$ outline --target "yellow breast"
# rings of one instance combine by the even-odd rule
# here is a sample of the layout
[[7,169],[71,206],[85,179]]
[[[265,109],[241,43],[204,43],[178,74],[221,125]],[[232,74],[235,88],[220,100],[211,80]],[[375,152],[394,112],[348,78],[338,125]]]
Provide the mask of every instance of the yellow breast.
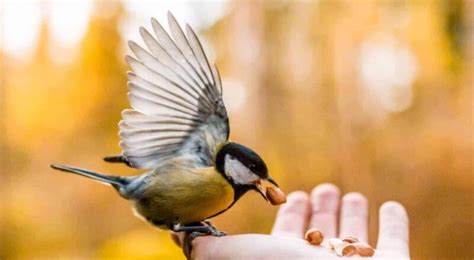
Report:
[[189,170],[185,172],[179,171],[174,171],[156,174],[151,181],[149,187],[143,197],[145,203],[137,202],[136,207],[138,213],[157,222],[176,221],[182,224],[186,224],[203,220],[220,212],[228,208],[234,200],[234,191],[232,187],[225,178],[212,167]]

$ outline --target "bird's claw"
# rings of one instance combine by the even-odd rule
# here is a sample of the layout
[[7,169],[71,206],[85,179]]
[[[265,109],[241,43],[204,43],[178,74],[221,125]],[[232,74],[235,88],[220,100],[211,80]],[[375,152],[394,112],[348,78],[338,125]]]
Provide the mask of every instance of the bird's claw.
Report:
[[225,232],[217,230],[212,230],[214,231],[211,231],[210,235],[217,237],[220,237],[225,236],[228,234]]
[[205,225],[205,229],[198,231],[185,231],[185,235],[183,243],[183,251],[188,260],[189,259],[191,258],[192,246],[192,244],[193,240],[197,238],[197,237],[210,235],[216,237],[220,237],[225,236],[228,234],[226,232],[220,231],[215,228],[210,222],[206,221],[204,221]]
[[211,235],[217,237],[221,237],[227,235],[227,233],[222,231],[217,230],[211,223],[212,222],[207,221],[203,221],[209,229],[208,231],[208,235]]

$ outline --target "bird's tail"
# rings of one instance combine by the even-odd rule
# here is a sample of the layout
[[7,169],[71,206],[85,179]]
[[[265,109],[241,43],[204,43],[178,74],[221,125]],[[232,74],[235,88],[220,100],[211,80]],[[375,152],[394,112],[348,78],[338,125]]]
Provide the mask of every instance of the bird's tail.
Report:
[[119,190],[119,188],[124,186],[130,182],[126,179],[122,177],[116,176],[106,175],[87,170],[63,165],[52,164],[51,167],[54,169],[66,172],[72,173],[90,178],[103,183],[112,185],[112,186],[118,190]]

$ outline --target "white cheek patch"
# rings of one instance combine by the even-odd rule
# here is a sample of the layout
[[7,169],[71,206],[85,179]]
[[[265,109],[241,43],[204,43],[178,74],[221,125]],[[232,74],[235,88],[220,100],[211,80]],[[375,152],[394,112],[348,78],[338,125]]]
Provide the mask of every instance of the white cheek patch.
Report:
[[254,174],[238,160],[236,159],[231,159],[231,155],[226,155],[225,158],[225,174],[232,179],[235,183],[240,184],[249,184],[255,181],[259,178],[258,176]]

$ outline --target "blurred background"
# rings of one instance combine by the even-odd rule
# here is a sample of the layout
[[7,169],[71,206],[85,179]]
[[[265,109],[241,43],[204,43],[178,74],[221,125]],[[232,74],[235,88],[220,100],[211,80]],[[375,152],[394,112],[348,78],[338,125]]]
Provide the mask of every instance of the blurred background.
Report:
[[[150,16],[166,24],[166,11],[171,10],[182,24],[189,23],[198,31],[208,53],[217,63],[223,77],[224,97],[231,119],[231,138],[254,148],[266,159],[271,173],[285,191],[300,190],[309,191],[320,182],[332,182],[340,186],[343,192],[359,191],[367,195],[371,203],[370,212],[371,242],[376,243],[378,206],[385,200],[397,200],[406,205],[411,221],[412,256],[416,259],[473,259],[473,145],[472,130],[473,108],[474,0],[431,0],[359,1],[345,0],[221,2],[177,1],[4,1],[0,2],[0,183],[0,259],[66,258],[119,259],[182,259],[180,250],[170,241],[168,232],[156,230],[133,216],[129,205],[110,188],[79,177],[58,173],[49,168],[49,163],[64,163],[121,175],[135,175],[140,171],[102,162],[102,156],[120,153],[117,125],[121,110],[128,107],[124,54],[129,53],[125,42],[130,39],[140,42],[138,26],[150,27]],[[248,194],[228,212],[213,220],[218,227],[231,233],[268,233],[277,209],[268,205],[255,194]]]

